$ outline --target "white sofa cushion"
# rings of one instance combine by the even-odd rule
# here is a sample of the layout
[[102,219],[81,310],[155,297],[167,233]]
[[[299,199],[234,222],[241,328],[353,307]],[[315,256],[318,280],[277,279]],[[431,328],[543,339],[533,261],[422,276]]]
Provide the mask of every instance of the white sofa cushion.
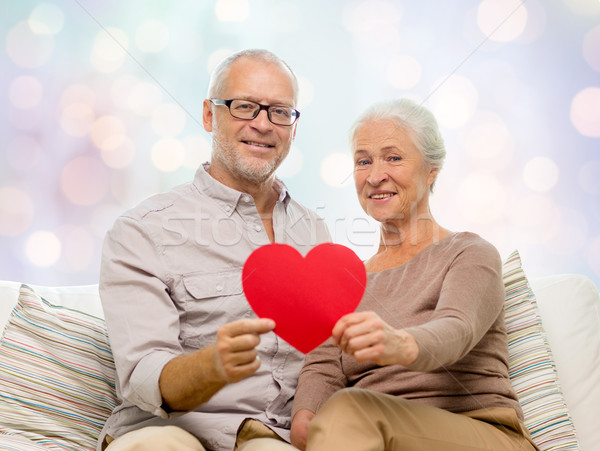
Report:
[[505,312],[509,354],[509,374],[523,411],[526,425],[534,442],[542,451],[551,449],[572,450],[579,450],[574,427],[565,401],[562,395],[553,357],[545,335],[535,298],[521,265],[519,253],[515,250],[505,262],[503,268],[503,275],[506,293]]
[[600,449],[600,430],[597,423],[600,418],[600,295],[596,286],[585,276],[575,274],[569,275],[565,274],[530,280],[534,292],[548,342],[552,349],[563,394],[576,428],[580,447],[584,451]]
[[20,437],[56,449],[94,449],[98,435],[107,418],[117,403],[115,392],[115,369],[105,324],[102,319],[66,307],[54,305],[43,299],[28,286],[22,285],[17,304],[11,314],[0,343],[0,434]]

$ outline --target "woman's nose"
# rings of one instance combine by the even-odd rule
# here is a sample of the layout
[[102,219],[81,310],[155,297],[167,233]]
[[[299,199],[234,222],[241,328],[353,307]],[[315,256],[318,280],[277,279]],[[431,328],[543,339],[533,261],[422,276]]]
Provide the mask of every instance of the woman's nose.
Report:
[[379,163],[373,162],[371,166],[369,175],[366,181],[373,186],[376,186],[387,180],[389,176],[388,175],[386,170],[383,164]]

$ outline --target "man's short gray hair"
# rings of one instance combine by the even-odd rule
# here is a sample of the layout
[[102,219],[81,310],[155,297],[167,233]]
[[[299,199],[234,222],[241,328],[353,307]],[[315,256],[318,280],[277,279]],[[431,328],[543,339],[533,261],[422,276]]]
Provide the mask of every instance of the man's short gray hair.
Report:
[[[408,132],[424,160],[431,168],[441,170],[445,161],[446,153],[444,141],[441,135],[437,121],[432,113],[424,106],[406,98],[376,103],[363,112],[354,123],[350,130],[350,140],[352,145],[357,131],[365,124],[372,121],[390,120],[400,128]],[[435,181],[430,185],[430,191],[433,192]]]
[[219,98],[225,89],[225,85],[227,78],[228,70],[235,61],[243,57],[278,64],[289,71],[292,80],[294,95],[294,106],[297,104],[299,88],[296,76],[290,66],[282,59],[270,51],[263,49],[246,49],[235,53],[222,60],[212,72],[208,89],[208,98]]

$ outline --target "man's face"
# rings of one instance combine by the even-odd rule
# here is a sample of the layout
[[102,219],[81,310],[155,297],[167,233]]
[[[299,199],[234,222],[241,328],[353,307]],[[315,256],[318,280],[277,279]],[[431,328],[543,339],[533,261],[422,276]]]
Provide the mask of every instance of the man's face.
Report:
[[[212,132],[213,145],[210,174],[228,186],[237,187],[240,182],[260,184],[268,180],[287,155],[294,137],[296,124],[289,126],[275,125],[269,121],[266,110],[262,110],[254,120],[237,119],[233,117],[226,106],[217,106],[205,99],[203,117],[205,130]],[[231,65],[220,98],[227,100],[232,99],[244,99],[267,105],[294,106],[294,93],[291,74],[279,64],[242,57]]]

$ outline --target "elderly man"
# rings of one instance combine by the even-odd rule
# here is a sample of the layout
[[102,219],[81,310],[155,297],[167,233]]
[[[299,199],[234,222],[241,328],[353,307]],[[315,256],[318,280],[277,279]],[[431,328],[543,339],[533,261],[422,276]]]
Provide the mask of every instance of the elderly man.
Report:
[[203,107],[203,126],[212,136],[211,161],[199,167],[193,181],[152,197],[118,218],[105,240],[100,281],[100,291],[117,368],[119,403],[106,423],[98,445],[98,450],[233,450],[255,436],[289,440],[291,403],[304,356],[272,333],[274,321],[255,317],[242,292],[241,270],[246,259],[255,248],[274,242],[290,244],[304,254],[317,244],[331,240],[326,227],[317,215],[295,202],[274,173],[289,152],[300,113],[295,109],[298,93],[297,79],[287,63],[266,50],[246,50],[228,57],[214,71]]

